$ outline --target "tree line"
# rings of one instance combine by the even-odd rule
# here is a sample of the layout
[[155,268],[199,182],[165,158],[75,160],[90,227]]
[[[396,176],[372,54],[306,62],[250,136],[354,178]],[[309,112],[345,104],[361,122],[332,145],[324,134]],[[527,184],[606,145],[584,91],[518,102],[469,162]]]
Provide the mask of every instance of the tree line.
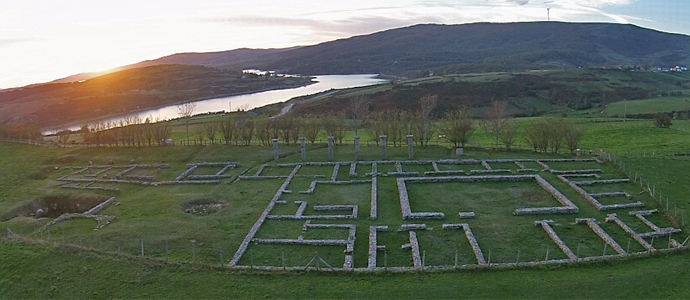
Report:
[[[447,112],[439,118],[434,118],[440,112],[433,113],[438,101],[438,95],[425,95],[418,100],[418,108],[413,111],[388,110],[369,111],[371,101],[363,96],[351,98],[347,110],[339,112],[330,112],[319,115],[299,116],[291,113],[269,118],[256,117],[252,113],[244,111],[225,115],[221,120],[194,124],[190,123],[195,106],[191,104],[180,105],[180,116],[186,132],[183,144],[230,144],[248,146],[253,144],[270,145],[275,138],[286,144],[297,144],[301,138],[312,144],[321,136],[333,136],[336,143],[343,144],[347,131],[352,131],[358,136],[363,129],[372,143],[379,145],[381,135],[387,136],[387,142],[393,146],[401,146],[407,143],[407,135],[413,135],[415,145],[426,146],[433,140],[451,144],[455,147],[465,147],[472,139],[474,132],[479,128],[492,139],[491,147],[510,149],[520,138],[529,145],[533,151],[558,152],[564,149],[575,152],[585,134],[584,128],[570,120],[545,118],[540,118],[529,121],[519,122],[514,118],[507,101],[494,101],[485,109],[483,117],[476,119],[467,107],[461,107]],[[102,122],[82,126],[80,130],[84,143],[99,146],[128,146],[132,147],[169,145],[172,140],[173,127],[172,122],[152,118],[128,117],[116,122]],[[0,125],[0,138],[11,139],[41,139],[42,135],[36,126]],[[64,144],[69,142],[72,130],[60,130],[56,135],[59,143]]]

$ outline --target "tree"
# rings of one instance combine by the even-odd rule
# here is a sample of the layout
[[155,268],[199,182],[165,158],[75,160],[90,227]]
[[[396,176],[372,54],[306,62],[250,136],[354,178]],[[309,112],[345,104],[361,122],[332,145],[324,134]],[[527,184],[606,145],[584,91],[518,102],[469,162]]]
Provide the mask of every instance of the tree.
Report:
[[148,146],[152,146],[152,143],[156,136],[157,127],[156,123],[153,122],[152,117],[151,115],[150,117],[146,118],[144,122],[144,139],[148,142]]
[[447,140],[452,143],[455,147],[459,146],[464,147],[469,140],[475,129],[474,125],[467,108],[463,107],[448,113],[441,121],[441,125],[440,130]]
[[59,143],[64,145],[68,143],[71,135],[72,133],[72,131],[66,128],[57,132],[58,140]]
[[196,124],[193,129],[196,137],[199,142],[200,145],[204,145],[203,144],[205,133],[204,126],[201,124]]
[[666,114],[660,113],[661,114],[656,114],[654,118],[654,125],[659,128],[668,128],[672,125],[670,117]]
[[192,102],[188,102],[190,103],[186,103],[179,105],[178,106],[178,114],[180,117],[185,119],[186,139],[187,144],[189,144],[189,122],[191,117],[196,109],[196,103]]
[[352,120],[352,126],[356,136],[358,135],[358,131],[361,127],[368,114],[368,108],[367,97],[364,95],[361,95],[350,98],[350,112]]
[[206,136],[211,142],[213,144],[215,144],[215,138],[218,127],[218,124],[214,122],[208,122],[203,125],[203,129]]
[[564,130],[564,138],[566,145],[571,152],[571,153],[575,153],[575,152],[579,147],[580,142],[585,134],[585,128],[574,123],[571,121],[566,123]]
[[383,114],[383,112],[379,111],[374,111],[368,115],[367,122],[366,120],[367,129],[369,133],[370,139],[375,142],[378,147],[379,144],[379,136],[382,135],[385,129],[385,124]]
[[238,122],[238,127],[241,139],[243,145],[250,146],[251,144],[252,139],[254,135],[255,123],[253,119],[249,119],[245,117],[242,117]]
[[237,123],[235,119],[232,114],[229,114],[220,126],[220,129],[226,144],[229,144],[233,139],[237,131]]
[[495,148],[498,148],[498,145],[504,130],[506,129],[507,124],[510,117],[508,113],[508,103],[505,101],[492,101],[491,106],[488,108],[484,117],[480,122],[480,127],[489,135],[493,136],[495,139]]
[[431,113],[436,106],[438,101],[438,95],[426,95],[419,99],[421,110],[421,119],[422,123],[421,134],[422,134],[421,138],[423,146],[427,146],[427,144],[430,139],[431,132],[430,127],[430,117]]
[[524,131],[524,137],[527,143],[531,146],[533,151],[539,151],[546,152],[548,147],[548,132],[547,134],[548,126],[546,120],[542,119],[538,119],[533,121],[525,126]]
[[508,120],[505,124],[503,129],[500,134],[499,137],[500,142],[504,144],[507,150],[508,149],[509,150],[514,143],[516,138],[519,125],[518,124],[515,120]]
[[170,137],[172,130],[171,126],[169,125],[168,121],[163,121],[157,120],[155,124],[155,137],[157,141],[159,146],[164,144],[166,140]]
[[320,127],[321,123],[321,122],[317,117],[313,116],[308,116],[304,121],[303,131],[304,131],[305,138],[312,144],[314,144],[316,140],[321,129]]

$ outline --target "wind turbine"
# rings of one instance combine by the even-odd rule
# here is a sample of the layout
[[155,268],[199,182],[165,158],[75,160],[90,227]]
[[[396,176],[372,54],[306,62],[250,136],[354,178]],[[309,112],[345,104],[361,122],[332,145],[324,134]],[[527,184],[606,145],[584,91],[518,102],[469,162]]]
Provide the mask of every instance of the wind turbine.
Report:
[[[547,5],[547,21],[550,21],[550,11],[551,7],[548,7]],[[547,4],[552,3],[555,1],[545,1],[544,4]]]

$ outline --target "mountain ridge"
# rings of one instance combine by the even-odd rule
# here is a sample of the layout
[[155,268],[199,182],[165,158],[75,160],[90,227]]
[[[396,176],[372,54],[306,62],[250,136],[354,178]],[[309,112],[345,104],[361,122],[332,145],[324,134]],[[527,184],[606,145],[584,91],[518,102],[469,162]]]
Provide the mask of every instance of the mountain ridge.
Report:
[[442,74],[584,67],[622,66],[669,67],[673,65],[690,65],[690,36],[676,33],[667,33],[630,24],[604,23],[571,23],[550,21],[545,22],[491,23],[476,23],[449,25],[439,24],[420,24],[325,42],[314,45],[288,48],[260,49],[241,48],[227,51],[178,53],[113,69],[107,72],[83,73],[56,80],[50,83],[59,83],[81,81],[117,71],[154,65],[171,64],[199,65],[217,68],[275,70],[281,73],[311,75],[334,74],[379,73],[406,77],[424,77],[431,73]]

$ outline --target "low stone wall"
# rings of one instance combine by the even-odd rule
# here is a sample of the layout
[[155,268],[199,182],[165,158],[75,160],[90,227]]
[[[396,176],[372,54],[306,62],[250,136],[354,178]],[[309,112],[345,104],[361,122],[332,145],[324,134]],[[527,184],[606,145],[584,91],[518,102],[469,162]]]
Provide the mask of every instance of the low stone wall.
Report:
[[112,188],[96,186],[89,186],[69,185],[64,185],[60,187],[63,188],[68,189],[87,190],[95,190],[113,192],[120,192],[120,189],[116,188]]
[[641,237],[631,228],[617,217],[617,214],[608,214],[605,220],[607,222],[614,222],[620,227],[648,251],[655,251],[656,249],[649,243]]
[[580,187],[579,186],[579,182],[574,182],[567,179],[566,176],[560,175],[557,177],[567,184],[594,206],[599,210],[602,211],[617,209],[632,208],[643,207],[644,203],[640,202],[620,204],[603,205],[595,198],[590,194]]
[[427,230],[427,228],[426,224],[402,224],[398,230],[398,232],[407,231],[423,230]]
[[488,169],[486,170],[470,170],[469,175],[483,174],[487,174],[506,173],[513,173],[512,170],[506,169]]
[[197,165],[193,165],[186,170],[180,175],[174,180],[176,181],[181,181],[184,179],[195,170],[199,167]]
[[151,175],[125,175],[125,178],[130,179],[140,180],[155,181],[156,179],[156,177]]
[[604,180],[584,181],[578,181],[575,183],[579,186],[586,186],[600,184],[612,184],[625,183],[629,183],[630,179],[625,178],[627,179],[616,179]]
[[298,192],[301,194],[313,194],[318,184],[342,185],[357,184],[370,183],[373,181],[371,180],[354,180],[350,181],[312,181],[308,190]]
[[475,212],[459,212],[459,215],[460,219],[474,219],[476,217]]
[[263,224],[268,216],[275,205],[277,200],[278,202],[282,196],[284,190],[286,190],[294,176],[296,175],[301,167],[301,165],[296,165],[288,177],[278,190],[258,219],[252,227],[239,247],[229,264],[230,268],[236,266],[239,261],[246,251],[247,247]]
[[369,226],[369,248],[368,263],[367,268],[370,270],[374,270],[377,265],[377,253],[381,248],[378,247],[377,233],[381,231],[388,231],[388,226]]
[[487,161],[483,160],[482,159],[481,163],[483,167],[487,170],[492,170],[492,168]]
[[476,239],[470,227],[467,223],[462,223],[458,224],[443,224],[442,227],[445,230],[450,230],[463,229],[466,237],[472,248],[476,258],[479,265],[485,265],[486,261],[483,254],[481,249],[478,244]]
[[86,214],[92,215],[97,214],[108,206],[116,201],[116,197],[112,197],[102,202],[85,212],[83,213]]
[[653,230],[652,232],[640,233],[639,236],[643,238],[649,238],[653,237],[656,238],[668,236],[682,232],[682,230],[671,227],[665,228],[661,228],[652,222],[647,219],[646,217],[658,212],[658,210],[654,209],[655,210],[634,211],[630,211],[629,214],[635,216]]
[[417,270],[423,270],[424,266],[421,257],[418,240],[415,231],[409,231],[409,248],[411,251],[413,263],[414,268]]
[[358,177],[358,174],[356,172],[356,168],[357,164],[355,163],[351,163],[350,166],[349,176],[352,178],[354,178]]
[[370,207],[370,219],[375,220],[377,219],[378,203],[378,197],[377,176],[373,175],[372,178],[371,200]]
[[546,232],[549,236],[557,245],[564,253],[570,260],[577,260],[577,256],[572,251],[562,240],[553,229],[552,226],[555,222],[552,220],[544,220],[542,221],[535,221],[535,226],[541,226]]
[[337,177],[339,172],[340,166],[340,164],[335,164],[333,168],[332,176],[331,177],[331,181],[335,182],[336,180],[337,182]]
[[625,197],[628,199],[632,199],[632,195],[626,192],[604,192],[606,193],[602,193],[590,194],[590,195],[595,198],[615,197],[621,196]]
[[617,253],[622,254],[627,254],[625,250],[607,233],[598,225],[596,219],[590,218],[577,218],[575,222],[577,224],[585,224],[589,226],[593,231],[596,234],[606,243],[614,249]]

